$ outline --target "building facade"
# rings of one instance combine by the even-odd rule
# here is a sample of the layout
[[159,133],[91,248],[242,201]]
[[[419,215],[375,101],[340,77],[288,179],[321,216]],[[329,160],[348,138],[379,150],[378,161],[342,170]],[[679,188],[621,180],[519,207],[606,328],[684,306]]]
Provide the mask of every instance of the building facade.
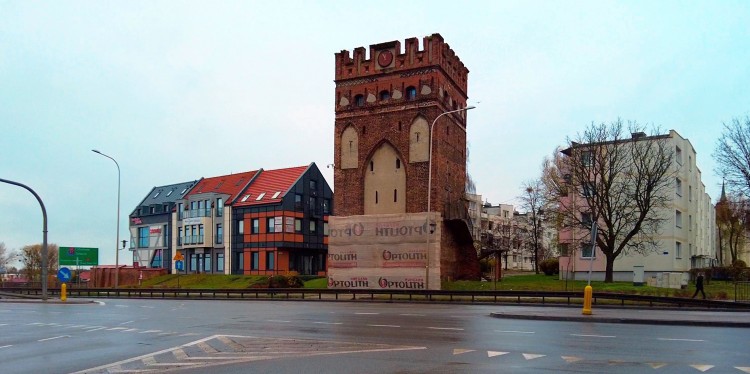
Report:
[[273,170],[261,170],[253,183],[232,201],[232,238],[232,274],[261,275],[285,274],[289,272],[295,272],[304,275],[325,275],[328,239],[328,217],[333,211],[333,193],[317,166],[313,163],[306,166]]
[[[426,223],[416,236],[440,236],[426,242],[438,243],[433,256],[429,250],[404,243],[402,256],[418,256],[420,261],[397,265],[402,271],[391,274],[392,279],[403,279],[414,288],[424,287],[429,280],[423,269],[435,267],[432,275],[439,274],[440,279],[478,278],[478,264],[472,238],[471,222],[465,197],[466,173],[466,119],[468,70],[439,34],[424,37],[421,49],[417,38],[407,39],[402,49],[401,41],[392,41],[354,49],[353,56],[346,49],[335,55],[335,84],[334,169],[335,203],[337,216],[348,217],[344,226],[358,221],[357,217],[363,217],[361,222],[370,222],[377,231],[378,224],[371,217],[379,215],[400,215],[387,218],[389,225],[398,225],[398,220],[414,225],[421,220]],[[349,279],[355,277],[356,271],[347,263],[341,272]],[[374,279],[389,271],[381,272],[373,265],[365,271]],[[361,258],[372,248],[357,247]],[[419,237],[403,238],[408,241],[423,242]],[[369,265],[378,263],[376,258],[366,260]],[[428,223],[438,226],[427,231]],[[439,282],[435,279],[431,285],[439,287]],[[413,274],[405,269],[413,265]],[[346,250],[356,247],[346,244]],[[427,211],[439,213],[433,216]]]
[[[667,135],[645,136],[641,133],[633,134],[633,141],[644,142],[652,142],[664,140],[675,156],[671,167],[675,175],[671,182],[672,188],[666,194],[666,206],[655,210],[656,215],[664,220],[660,227],[659,233],[653,237],[656,249],[645,254],[631,253],[623,253],[614,261],[613,281],[633,281],[634,269],[642,267],[646,277],[654,276],[659,273],[668,272],[686,273],[692,268],[711,266],[716,255],[716,226],[714,209],[701,178],[701,173],[696,164],[696,152],[689,140],[682,137],[672,129]],[[606,262],[604,256],[597,247],[593,253],[590,249],[590,236],[587,229],[564,227],[559,232],[560,258],[560,277],[570,279],[586,279],[590,263],[592,268],[592,279],[603,280]],[[570,204],[571,199],[581,199],[577,193],[570,193],[563,204]]]
[[197,184],[198,180],[193,181],[155,187],[147,194],[129,216],[130,249],[133,253],[133,262],[134,266],[154,268],[165,268],[171,271],[172,267],[172,259],[176,245],[173,241],[174,222],[172,218],[177,205],[177,201],[181,199]]

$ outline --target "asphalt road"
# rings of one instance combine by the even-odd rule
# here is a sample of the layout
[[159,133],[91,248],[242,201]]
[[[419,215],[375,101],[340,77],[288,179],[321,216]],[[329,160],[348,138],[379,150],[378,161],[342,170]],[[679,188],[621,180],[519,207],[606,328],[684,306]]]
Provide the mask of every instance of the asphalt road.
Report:
[[492,318],[488,314],[514,307],[503,306],[277,301],[200,301],[132,300],[106,300],[93,305],[0,304],[0,373],[95,373],[173,371],[196,373],[295,373],[308,372],[331,373],[366,373],[601,372],[626,373],[655,371],[661,373],[711,372],[750,373],[750,334],[747,329],[734,328],[606,324],[601,323],[511,320]]

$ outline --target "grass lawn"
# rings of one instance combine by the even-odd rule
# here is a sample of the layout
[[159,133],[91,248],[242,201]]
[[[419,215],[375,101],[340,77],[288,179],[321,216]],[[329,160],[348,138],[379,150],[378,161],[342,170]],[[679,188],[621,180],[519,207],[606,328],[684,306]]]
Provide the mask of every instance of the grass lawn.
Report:
[[[442,283],[442,290],[521,290],[544,291],[583,291],[587,281],[570,281],[558,280],[556,276],[548,276],[541,274],[524,274],[503,277],[500,282],[482,281],[459,281]],[[188,274],[179,276],[179,282],[180,288],[196,289],[200,288],[209,289],[238,289],[255,287],[265,287],[268,283],[268,277],[263,276]],[[633,286],[631,282],[615,282],[611,283],[597,282],[591,282],[594,292],[607,292],[676,297],[691,297],[696,287],[691,283],[685,290],[652,287],[646,286]],[[726,299],[733,300],[735,291],[733,282],[711,281],[705,285],[705,291],[709,299]],[[177,288],[178,282],[178,275],[164,275],[143,281],[142,288]],[[310,279],[304,283],[304,288],[313,289],[327,288],[327,277]]]

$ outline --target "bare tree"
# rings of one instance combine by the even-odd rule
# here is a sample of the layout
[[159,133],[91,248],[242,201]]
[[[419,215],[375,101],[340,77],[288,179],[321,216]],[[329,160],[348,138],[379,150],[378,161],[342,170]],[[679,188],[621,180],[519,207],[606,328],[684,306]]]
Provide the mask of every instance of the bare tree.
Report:
[[[740,197],[730,195],[727,199],[725,195],[722,195],[722,199],[716,205],[716,221],[718,228],[719,254],[718,259],[722,265],[731,265],[744,253],[744,249],[747,238],[747,228],[750,223],[749,211],[750,207],[747,201]],[[729,256],[730,264],[723,264],[727,253]]]
[[[27,245],[21,250],[22,260],[24,266],[23,270],[29,281],[33,281],[38,278],[41,283],[42,255],[42,244],[36,244],[32,245]],[[54,274],[57,272],[58,264],[58,246],[55,244],[49,244],[47,247],[47,274]]]
[[723,123],[724,128],[713,155],[718,165],[715,171],[720,175],[725,177],[730,190],[743,193],[747,196],[750,196],[750,115],[743,118],[735,118],[729,123]]
[[[590,240],[587,230],[595,222],[598,230],[596,240],[597,247],[606,257],[605,282],[612,282],[615,258],[631,252],[644,254],[656,249],[656,238],[665,219],[659,215],[659,208],[665,208],[670,200],[676,173],[673,150],[668,141],[668,135],[658,135],[658,129],[654,129],[654,135],[646,136],[644,127],[634,122],[627,124],[632,136],[625,137],[625,124],[620,119],[610,124],[592,124],[573,140],[568,139],[568,148],[561,151],[562,156],[556,155],[544,162],[542,182],[549,196],[555,202],[550,204],[560,226],[582,245]],[[594,248],[589,248],[591,257],[595,255]]]
[[526,211],[531,230],[529,230],[530,238],[533,244],[533,257],[535,273],[539,274],[540,245],[542,222],[541,222],[544,212],[545,198],[544,185],[541,179],[525,181],[522,185],[523,194],[519,198],[521,202],[521,208]]
[[0,270],[5,269],[6,269],[8,264],[10,261],[12,254],[7,249],[4,243],[5,242],[0,242]]

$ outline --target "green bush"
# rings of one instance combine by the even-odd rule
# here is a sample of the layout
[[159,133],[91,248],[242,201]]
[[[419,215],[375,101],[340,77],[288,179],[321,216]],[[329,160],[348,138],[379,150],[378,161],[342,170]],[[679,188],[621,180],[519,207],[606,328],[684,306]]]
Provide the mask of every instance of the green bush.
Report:
[[747,266],[747,265],[744,260],[738,259],[732,263],[732,267],[739,268],[746,268]]
[[297,288],[302,287],[304,283],[301,278],[297,275],[275,275],[269,278],[269,288]]
[[559,260],[556,258],[550,258],[539,263],[539,267],[542,272],[546,275],[552,275],[559,274]]

